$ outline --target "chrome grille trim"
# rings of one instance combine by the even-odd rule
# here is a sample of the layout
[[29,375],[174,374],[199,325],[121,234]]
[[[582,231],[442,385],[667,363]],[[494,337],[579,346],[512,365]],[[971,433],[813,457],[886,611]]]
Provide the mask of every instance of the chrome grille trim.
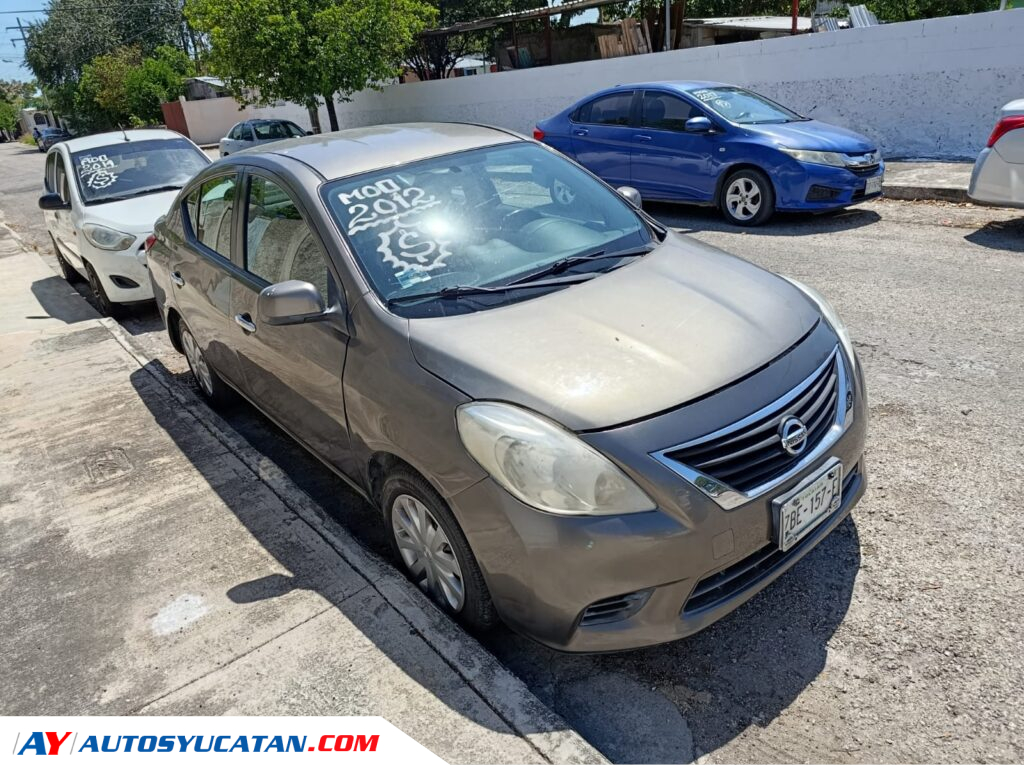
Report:
[[[841,436],[852,420],[852,411],[846,410],[846,394],[853,389],[845,361],[838,344],[819,366],[804,380],[785,394],[748,416],[725,427],[691,440],[650,454],[655,459],[680,476],[690,482],[724,509],[730,510],[754,500],[779,485],[798,475],[830,449]],[[818,417],[815,427],[830,413],[833,417],[832,424],[815,446],[807,448],[797,462],[783,473],[748,490],[739,490],[706,473],[673,459],[668,455],[748,429],[738,436],[731,438],[727,445],[754,434],[778,420],[777,412],[794,406],[801,407],[813,397],[818,397],[813,407],[820,407],[819,403],[828,393],[836,402],[834,409],[830,403]],[[834,364],[837,388],[826,387],[820,393],[813,387]],[[759,446],[746,446],[737,456],[747,455],[757,450]],[[715,463],[728,459],[728,455],[713,459]]]

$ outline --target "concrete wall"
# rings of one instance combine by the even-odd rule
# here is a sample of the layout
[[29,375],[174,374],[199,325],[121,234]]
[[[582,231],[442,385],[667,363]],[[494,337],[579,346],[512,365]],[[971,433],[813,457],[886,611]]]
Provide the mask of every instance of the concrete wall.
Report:
[[239,104],[232,97],[219,98],[190,101],[180,100],[189,135],[192,140],[198,144],[216,144],[238,122],[252,116],[252,108],[239,108]]
[[[750,86],[805,114],[856,129],[877,140],[886,156],[973,157],[983,147],[1002,103],[1024,96],[1024,10],[1012,10],[676,51],[489,74],[476,77],[389,86],[380,92],[365,91],[338,107],[342,128],[390,122],[431,120],[482,122],[529,133],[538,119],[552,115],[592,91],[619,83],[665,79],[709,79]],[[308,126],[304,108],[289,106],[256,110],[260,115],[282,115]]]

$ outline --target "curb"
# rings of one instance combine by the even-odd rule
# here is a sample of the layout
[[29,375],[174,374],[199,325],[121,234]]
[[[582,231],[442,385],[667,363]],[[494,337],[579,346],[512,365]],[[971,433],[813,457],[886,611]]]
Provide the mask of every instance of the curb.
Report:
[[271,460],[262,454],[192,392],[184,389],[161,369],[153,366],[150,359],[114,320],[105,318],[99,321],[135,361],[191,415],[233,454],[293,512],[316,532],[358,573],[364,577],[424,640],[509,727],[553,765],[608,764],[608,760],[529,690],[526,685],[473,638],[418,591],[394,568],[359,545]]
[[936,187],[909,185],[887,184],[883,183],[882,197],[897,200],[933,200],[960,203],[972,202],[967,193],[966,188],[952,187]]

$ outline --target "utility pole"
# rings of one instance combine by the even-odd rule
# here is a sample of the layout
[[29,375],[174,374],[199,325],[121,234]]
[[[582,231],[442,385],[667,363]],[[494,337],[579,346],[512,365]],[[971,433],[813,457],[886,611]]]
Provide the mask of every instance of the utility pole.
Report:
[[667,51],[671,49],[671,21],[670,17],[671,13],[671,0],[665,0],[664,4],[665,10],[665,25],[664,50]]
[[[20,17],[16,17],[17,26],[11,26],[5,27],[6,31],[14,30],[18,30],[21,36],[21,41],[23,45],[27,45],[27,40],[25,34],[25,30],[20,20]],[[15,39],[11,39],[11,42],[16,44],[18,41]]]

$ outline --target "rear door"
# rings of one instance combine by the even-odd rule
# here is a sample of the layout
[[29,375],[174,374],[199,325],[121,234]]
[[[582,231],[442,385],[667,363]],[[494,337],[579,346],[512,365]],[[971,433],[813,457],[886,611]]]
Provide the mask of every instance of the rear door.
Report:
[[333,322],[324,321],[284,326],[272,326],[261,322],[256,309],[259,292],[268,285],[291,279],[310,282],[319,290],[325,307],[341,301],[340,281],[329,266],[328,254],[300,201],[279,177],[264,170],[251,170],[247,176],[241,278],[232,286],[231,309],[236,328],[233,339],[244,375],[246,394],[267,414],[310,447],[325,460],[339,468],[344,468],[349,445],[343,398],[342,377],[348,342],[348,333]]
[[713,172],[714,152],[721,142],[716,134],[685,132],[685,123],[691,117],[707,117],[699,107],[677,95],[661,91],[645,90],[640,101],[639,127],[634,131],[630,170],[631,183],[645,197],[656,199],[709,201],[714,193],[715,179]]
[[208,362],[224,380],[238,388],[242,381],[238,361],[227,337],[233,326],[229,312],[232,281],[238,272],[231,260],[232,251],[237,248],[234,217],[240,185],[240,176],[236,169],[206,178],[187,191],[184,198],[185,241],[172,247],[167,262],[175,305],[203,351]]
[[576,161],[609,183],[615,185],[629,185],[632,136],[635,132],[631,125],[635,92],[627,90],[601,96],[581,106],[571,118],[571,142]]

